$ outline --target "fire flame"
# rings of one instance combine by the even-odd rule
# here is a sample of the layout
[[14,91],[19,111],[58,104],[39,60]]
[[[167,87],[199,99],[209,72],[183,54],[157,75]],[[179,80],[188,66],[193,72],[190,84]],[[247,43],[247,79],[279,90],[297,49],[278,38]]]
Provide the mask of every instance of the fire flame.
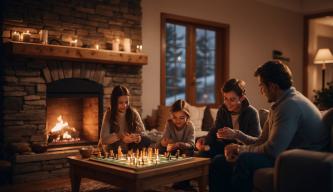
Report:
[[71,139],[73,137],[66,131],[63,135],[63,139]]
[[60,115],[57,119],[58,122],[56,124],[51,130],[52,133],[57,132],[67,127],[68,127],[68,122],[64,122],[62,118],[62,115]]
[[[56,125],[52,128],[50,132],[51,132],[52,138],[51,136],[53,142],[59,142],[64,140],[69,141],[78,141],[81,139],[76,136],[76,130],[74,127],[70,127],[68,123],[63,120],[62,115],[61,115],[57,117],[57,121]],[[73,133],[74,135],[72,135]]]

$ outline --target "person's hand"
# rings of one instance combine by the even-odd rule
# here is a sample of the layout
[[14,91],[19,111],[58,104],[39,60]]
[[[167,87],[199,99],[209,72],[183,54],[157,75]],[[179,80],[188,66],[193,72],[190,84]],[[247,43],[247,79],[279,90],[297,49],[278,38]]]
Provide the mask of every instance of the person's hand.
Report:
[[112,144],[120,140],[120,138],[117,134],[113,133],[112,133],[110,137],[109,137],[107,142],[108,144]]
[[205,138],[202,137],[198,139],[196,143],[196,148],[200,151],[204,151],[205,147]]
[[140,134],[132,134],[133,140],[134,138],[134,143],[140,143],[142,138]]
[[170,140],[167,138],[162,138],[161,140],[161,144],[164,148],[165,147],[170,143]]
[[167,152],[170,152],[174,150],[175,148],[175,144],[173,144],[169,143],[168,145],[167,143],[166,149],[167,147]]
[[224,127],[224,128],[219,129],[216,134],[217,138],[220,139],[228,139],[233,140],[231,139],[236,139],[237,135],[237,132],[235,130],[228,127]]
[[225,156],[227,161],[232,162],[236,161],[238,157],[239,153],[239,145],[237,144],[230,144],[226,146],[225,145],[224,152]]
[[127,144],[131,143],[135,141],[135,139],[131,134],[125,133],[122,138],[122,141]]
[[185,149],[186,147],[186,143],[182,142],[179,142],[175,143],[175,145],[174,149]]

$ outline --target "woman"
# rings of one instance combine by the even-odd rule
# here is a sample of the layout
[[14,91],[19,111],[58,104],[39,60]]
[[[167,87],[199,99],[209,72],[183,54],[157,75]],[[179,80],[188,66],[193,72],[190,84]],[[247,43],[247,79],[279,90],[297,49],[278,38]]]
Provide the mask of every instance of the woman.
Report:
[[225,84],[222,90],[223,94],[224,101],[222,106],[218,109],[217,117],[215,123],[215,127],[210,130],[208,134],[205,138],[199,138],[196,143],[196,148],[200,151],[203,156],[213,157],[218,154],[223,154],[225,146],[230,143],[241,143],[248,144],[254,142],[256,137],[260,135],[261,131],[258,112],[254,107],[250,105],[248,100],[245,95],[245,82],[240,80],[234,79],[229,79]]
[[210,191],[220,191],[217,185],[217,183],[227,189],[231,189],[230,182],[230,176],[233,170],[231,164],[225,163],[226,159],[224,152],[224,148],[227,144],[234,143],[242,143],[247,144],[254,143],[257,137],[260,135],[261,131],[258,112],[254,107],[250,105],[245,95],[244,81],[234,79],[230,79],[225,84],[223,88],[223,93],[224,103],[218,111],[214,129],[210,130],[206,138],[198,139],[196,146],[203,155],[213,158],[209,170],[209,187]]
[[149,146],[150,140],[145,135],[145,130],[144,125],[138,112],[134,108],[130,106],[129,101],[130,96],[129,91],[126,87],[122,86],[116,86],[113,90],[111,96],[111,108],[108,108],[104,115],[101,129],[100,138],[100,144],[105,145],[110,145],[111,149],[115,150],[120,146],[124,150],[140,148]]

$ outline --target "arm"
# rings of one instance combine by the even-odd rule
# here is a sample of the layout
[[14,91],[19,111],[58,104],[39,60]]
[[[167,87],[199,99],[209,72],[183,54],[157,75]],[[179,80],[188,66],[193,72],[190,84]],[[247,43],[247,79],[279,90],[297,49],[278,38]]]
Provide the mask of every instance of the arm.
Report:
[[111,144],[119,140],[119,138],[117,134],[115,133],[110,133],[110,126],[111,110],[109,107],[105,112],[103,117],[101,129],[100,135],[100,139],[99,143],[104,144]]
[[134,109],[133,108],[133,112],[135,116],[134,120],[136,121],[136,125],[137,125],[136,129],[136,133],[140,133],[138,134],[143,135],[147,134],[145,132],[145,128],[142,120],[138,112]]
[[183,145],[184,148],[194,148],[195,142],[194,131],[194,127],[192,123],[190,121],[186,127],[185,133],[186,135],[184,140],[181,145]]
[[252,144],[254,144],[257,140],[261,133],[261,131],[259,119],[259,115],[256,109],[251,106],[247,109],[249,110],[248,114],[249,113],[247,128],[247,133],[245,133],[240,130],[235,130],[235,139],[239,142],[247,145]]
[[[300,110],[297,105],[290,102],[287,102],[282,105],[282,104],[270,114],[270,120],[269,135],[267,140],[263,143],[259,145],[255,145],[241,146],[240,149],[241,152],[249,152],[264,153],[269,155],[275,158],[283,151],[287,149],[293,138],[298,128],[298,123],[301,114]],[[267,126],[269,125],[264,125]]]

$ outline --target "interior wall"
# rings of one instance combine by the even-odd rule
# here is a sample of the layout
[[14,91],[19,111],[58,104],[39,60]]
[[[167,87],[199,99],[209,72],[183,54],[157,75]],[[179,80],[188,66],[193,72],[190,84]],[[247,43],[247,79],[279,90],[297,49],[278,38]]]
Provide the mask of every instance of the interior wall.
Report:
[[229,71],[230,77],[242,79],[247,82],[247,93],[248,97],[254,106],[260,108],[268,108],[269,105],[264,97],[259,94],[257,79],[253,75],[257,66],[262,64],[267,61],[272,59],[272,50],[278,50],[283,52],[285,56],[290,58],[290,64],[291,69],[294,73],[294,79],[296,88],[302,91],[302,53],[303,29],[302,14],[271,6],[254,0],[248,1],[236,0],[232,1],[226,0],[193,0],[189,1],[167,0],[142,0],[142,14],[143,12],[142,26],[143,52],[147,54],[149,58],[148,65],[143,67],[143,96],[142,94],[143,117],[151,113],[152,109],[156,109],[160,102],[160,13],[162,12],[201,19],[228,24],[230,25],[230,67]]
[[[322,65],[314,65],[314,58],[317,50],[321,48],[330,48],[331,52],[333,52],[333,27],[328,26],[320,24],[315,22],[315,19],[312,20],[310,20],[309,27],[309,36],[308,40],[309,44],[308,49],[308,89],[307,94],[310,99],[313,99],[314,95],[314,90],[320,90],[322,85],[322,75],[321,73]],[[326,64],[325,83],[333,81],[333,64]]]
[[331,0],[302,0],[302,12],[306,14],[310,14],[319,13],[321,12],[332,11],[333,5],[333,1]]

